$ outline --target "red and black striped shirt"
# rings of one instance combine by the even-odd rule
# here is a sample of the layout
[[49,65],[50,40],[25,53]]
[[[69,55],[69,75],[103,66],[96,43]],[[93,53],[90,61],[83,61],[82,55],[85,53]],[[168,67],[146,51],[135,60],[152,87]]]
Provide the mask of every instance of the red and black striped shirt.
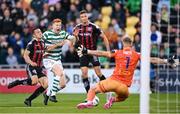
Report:
[[96,50],[97,48],[97,44],[98,38],[99,38],[101,33],[102,33],[101,29],[96,25],[90,22],[86,25],[81,24],[83,23],[77,25],[74,29],[75,31],[75,29],[79,29],[79,33],[78,35],[80,44],[87,48],[87,49]]
[[29,56],[32,61],[37,63],[38,66],[41,66],[42,64],[42,60],[44,52],[44,42],[42,40],[32,39],[33,40],[29,42],[26,48],[29,52],[30,50],[30,52]]

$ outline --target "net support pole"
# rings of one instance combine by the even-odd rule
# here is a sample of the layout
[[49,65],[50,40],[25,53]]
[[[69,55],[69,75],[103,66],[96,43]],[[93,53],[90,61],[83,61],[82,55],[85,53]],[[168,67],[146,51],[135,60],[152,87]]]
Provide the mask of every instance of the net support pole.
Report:
[[141,29],[141,61],[141,69],[140,73],[141,77],[140,81],[141,85],[140,92],[140,114],[149,114],[149,102],[150,84],[150,37],[151,31],[150,33],[151,19],[151,0],[142,0],[141,21],[142,28]]

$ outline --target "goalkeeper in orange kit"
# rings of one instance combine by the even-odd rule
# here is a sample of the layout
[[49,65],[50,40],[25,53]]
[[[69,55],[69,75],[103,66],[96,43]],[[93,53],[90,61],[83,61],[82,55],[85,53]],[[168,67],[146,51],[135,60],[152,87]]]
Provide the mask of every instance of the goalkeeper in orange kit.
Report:
[[[88,102],[78,104],[77,107],[79,109],[90,108],[94,107],[92,102],[96,94],[99,93],[114,92],[116,93],[116,97],[111,97],[104,106],[105,109],[109,109],[112,105],[115,102],[119,102],[123,101],[128,98],[129,94],[128,87],[132,86],[131,85],[134,72],[135,69],[137,64],[140,59],[140,53],[139,53],[132,49],[132,42],[130,38],[127,37],[123,39],[123,49],[121,50],[115,50],[111,52],[106,51],[102,51],[88,50],[82,46],[78,48],[78,55],[81,56],[85,54],[109,57],[109,58],[114,57],[115,59],[115,68],[113,74],[108,78],[97,83],[95,87],[93,87],[88,91],[87,98]],[[173,67],[177,66],[176,65],[176,61],[175,63],[174,58],[164,59],[157,58],[155,57],[151,57],[150,62],[156,64],[169,64]]]

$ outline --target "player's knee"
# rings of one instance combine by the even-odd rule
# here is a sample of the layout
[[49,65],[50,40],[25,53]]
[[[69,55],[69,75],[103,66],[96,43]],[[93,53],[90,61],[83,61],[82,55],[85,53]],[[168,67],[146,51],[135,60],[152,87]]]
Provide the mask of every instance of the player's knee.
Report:
[[38,78],[37,77],[33,77],[31,78],[32,82],[32,85],[34,85],[38,83]]
[[41,85],[41,87],[42,85],[44,89],[45,87],[45,90],[48,86],[48,81],[46,77],[43,77],[43,78],[39,80],[39,81]]
[[54,72],[56,76],[61,76],[62,74],[63,73],[59,70],[57,70],[55,71]]
[[42,87],[46,89],[48,88],[48,84],[44,83],[40,85],[42,86]]
[[62,69],[58,66],[57,65],[53,67],[52,71],[53,71],[55,75],[60,76],[63,74],[63,69]]
[[64,83],[62,86],[61,84],[61,89],[65,88],[66,86]]
[[102,76],[102,73],[100,72],[96,72],[97,76],[100,77]]

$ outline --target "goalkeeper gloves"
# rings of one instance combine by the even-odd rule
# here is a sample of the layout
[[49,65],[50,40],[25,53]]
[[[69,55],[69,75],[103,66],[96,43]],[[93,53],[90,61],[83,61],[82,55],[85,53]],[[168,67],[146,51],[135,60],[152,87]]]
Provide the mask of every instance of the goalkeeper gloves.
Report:
[[79,45],[77,52],[79,57],[83,57],[82,56],[87,54],[88,52],[87,48],[86,48],[81,45],[80,47]]
[[174,68],[178,66],[177,65],[175,61],[175,55],[171,56],[171,57],[167,59],[167,61],[170,65],[173,69]]
[[82,53],[83,55],[87,54],[87,48],[83,47],[82,49]]
[[82,46],[81,45],[80,41],[77,41],[74,46],[74,48],[78,50],[78,47]]

